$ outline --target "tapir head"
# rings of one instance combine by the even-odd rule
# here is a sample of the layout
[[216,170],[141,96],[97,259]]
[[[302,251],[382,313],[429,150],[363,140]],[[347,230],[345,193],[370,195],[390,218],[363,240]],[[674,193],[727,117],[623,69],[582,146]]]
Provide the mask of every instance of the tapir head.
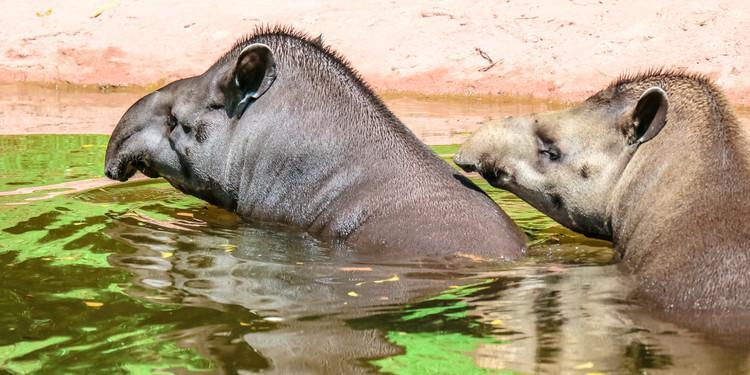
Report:
[[239,120],[250,103],[262,96],[273,85],[276,75],[276,67],[273,54],[269,47],[263,44],[250,44],[234,56],[229,55],[221,60],[202,75],[176,81],[142,98],[127,110],[112,133],[106,153],[105,174],[114,180],[127,181],[138,170],[150,177],[163,177],[179,189],[211,201],[223,199],[212,195],[222,170],[222,161],[226,160],[226,146],[231,136],[232,125]]
[[649,87],[648,82],[617,90],[614,86],[597,94],[580,105],[567,110],[509,118],[499,123],[488,124],[478,130],[461,148],[454,158],[457,165],[468,171],[477,171],[492,185],[512,192],[536,208],[569,228],[594,237],[611,238],[608,209],[616,185],[629,161],[640,146],[657,136],[666,123],[668,101],[666,92],[661,87]]

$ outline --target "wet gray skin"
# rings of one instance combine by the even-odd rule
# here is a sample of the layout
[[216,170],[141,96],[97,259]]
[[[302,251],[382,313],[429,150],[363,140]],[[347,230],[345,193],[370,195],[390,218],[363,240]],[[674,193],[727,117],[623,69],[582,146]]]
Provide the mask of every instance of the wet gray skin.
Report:
[[498,261],[516,259],[524,254],[525,237],[498,206],[469,181],[436,156],[403,125],[341,59],[315,41],[289,30],[261,30],[241,41],[202,75],[176,81],[139,100],[125,113],[113,133],[106,154],[106,175],[124,182],[138,170],[151,177],[161,176],[181,190],[237,213],[245,220],[276,222],[300,227],[317,237],[375,251],[399,251],[412,256],[429,258],[463,256]]
[[453,160],[467,170],[478,170],[492,185],[509,190],[567,227],[587,235],[612,240],[624,267],[633,277],[637,296],[668,315],[703,316],[691,323],[711,322],[711,330],[730,331],[738,329],[746,331],[750,304],[750,192],[746,140],[733,111],[719,88],[702,76],[664,71],[656,71],[621,79],[572,109],[507,119],[501,123],[488,125],[476,132],[462,147]]

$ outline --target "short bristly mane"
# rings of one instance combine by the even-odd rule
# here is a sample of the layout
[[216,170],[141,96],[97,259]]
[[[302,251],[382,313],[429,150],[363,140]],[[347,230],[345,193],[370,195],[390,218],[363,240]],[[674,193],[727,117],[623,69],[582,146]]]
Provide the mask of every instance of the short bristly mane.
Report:
[[320,39],[311,37],[308,33],[297,30],[290,26],[282,25],[258,25],[253,31],[237,40],[232,47],[213,64],[213,66],[220,65],[237,58],[241,51],[247,46],[251,44],[267,38],[296,42],[311,48],[320,53],[336,64],[342,71],[347,73],[355,84],[361,87],[363,91],[376,106],[390,112],[380,98],[361,76],[356,69],[352,67],[348,60],[336,51],[324,45]]
[[609,84],[608,88],[616,87],[621,85],[649,79],[658,78],[670,79],[679,78],[691,80],[699,82],[704,85],[708,85],[715,89],[714,85],[710,78],[703,73],[693,72],[689,72],[678,69],[663,67],[654,67],[642,71],[632,72],[626,72],[618,76],[614,81]]
[[[635,90],[640,93],[644,84],[660,86],[668,91],[669,102],[682,103],[682,108],[694,112],[701,112],[708,117],[705,122],[699,121],[690,121],[684,122],[693,129],[699,142],[703,144],[710,139],[718,141],[720,155],[726,156],[720,160],[726,160],[727,153],[733,153],[743,169],[749,169],[746,153],[750,147],[745,132],[730,103],[721,89],[706,75],[699,73],[661,67],[635,73],[627,73],[620,76],[605,89],[591,98],[606,92],[606,96],[615,95],[619,92]],[[706,126],[693,126],[696,124],[703,124]]]
[[[735,115],[731,104],[723,93],[722,89],[715,84],[709,77],[704,74],[695,72],[687,72],[683,70],[661,67],[657,67],[638,72],[627,72],[619,76],[604,89],[600,93],[606,92],[615,93],[626,87],[648,81],[652,81],[656,84],[666,86],[681,82],[690,82],[695,87],[699,87],[705,96],[707,105],[706,110],[710,111],[712,116],[719,121],[718,125],[738,135],[738,138],[744,138],[739,121]],[[677,91],[677,96],[682,91]],[[675,96],[675,92],[669,94]]]

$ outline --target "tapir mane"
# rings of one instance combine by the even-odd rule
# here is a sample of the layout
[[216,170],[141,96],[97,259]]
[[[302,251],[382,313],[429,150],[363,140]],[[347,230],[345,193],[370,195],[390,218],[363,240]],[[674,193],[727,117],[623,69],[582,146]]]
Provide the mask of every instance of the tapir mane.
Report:
[[668,68],[660,67],[633,73],[626,73],[619,76],[604,89],[588,98],[586,102],[603,105],[620,101],[632,102],[638,99],[642,92],[650,86],[658,86],[667,91],[670,108],[681,107],[670,105],[680,103],[683,111],[689,111],[691,115],[698,114],[705,116],[705,120],[695,121],[684,121],[679,125],[691,127],[690,131],[704,138],[712,138],[724,143],[745,147],[746,141],[744,133],[732,107],[722,90],[705,74]]
[[346,76],[380,109],[390,112],[382,101],[370,86],[361,76],[345,57],[332,48],[324,44],[321,37],[313,37],[288,25],[259,25],[251,32],[239,38],[228,51],[213,64],[212,68],[226,63],[237,58],[242,50],[247,46],[254,43],[263,43],[273,47],[284,49],[286,51],[273,51],[278,54],[303,56],[307,64],[314,64],[325,60],[327,67],[321,66],[321,70],[333,68]]

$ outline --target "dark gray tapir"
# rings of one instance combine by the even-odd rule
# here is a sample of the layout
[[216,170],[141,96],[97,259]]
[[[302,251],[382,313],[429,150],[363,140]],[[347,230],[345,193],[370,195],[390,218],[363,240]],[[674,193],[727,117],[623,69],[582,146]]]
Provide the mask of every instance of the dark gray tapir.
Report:
[[106,154],[106,176],[124,182],[138,170],[150,177],[162,176],[178,189],[235,212],[248,221],[267,221],[299,226],[321,239],[381,251],[399,250],[420,258],[459,256],[496,260],[513,260],[525,254],[525,236],[491,199],[428,149],[394,115],[342,59],[319,43],[289,29],[263,29],[240,41],[203,74],[174,82],[140,99],[125,113],[112,134]]

